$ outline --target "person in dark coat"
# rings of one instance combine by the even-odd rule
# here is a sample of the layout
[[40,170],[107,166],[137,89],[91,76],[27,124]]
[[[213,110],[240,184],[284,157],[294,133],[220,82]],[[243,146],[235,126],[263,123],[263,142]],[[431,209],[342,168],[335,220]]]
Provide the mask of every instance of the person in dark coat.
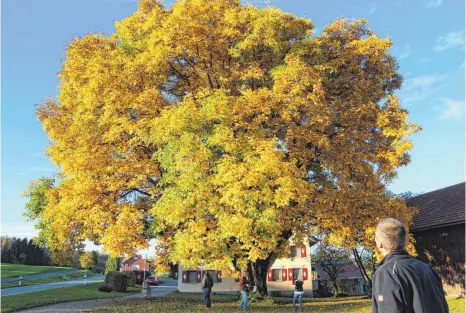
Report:
[[213,285],[214,285],[213,280],[213,279],[208,271],[206,271],[203,278],[202,282],[203,300],[207,308],[211,308],[211,293]]
[[380,221],[377,227],[375,240],[378,249],[384,256],[373,276],[372,281],[372,313],[448,313],[449,311],[442,285],[441,280],[432,268],[427,264],[411,256],[405,251],[406,239],[406,230],[403,224],[399,221],[391,218],[387,218]]
[[247,272],[243,272],[241,276],[240,281],[239,287],[242,297],[242,299],[240,305],[240,310],[246,311],[248,302],[248,297],[250,285],[250,283],[247,276]]
[[302,278],[300,274],[299,276],[294,282],[293,280],[293,285],[295,285],[295,288],[292,303],[292,309],[294,312],[295,308],[296,300],[298,299],[300,307],[300,310],[302,313],[303,309],[303,305],[302,303],[304,291],[303,284],[304,284]]

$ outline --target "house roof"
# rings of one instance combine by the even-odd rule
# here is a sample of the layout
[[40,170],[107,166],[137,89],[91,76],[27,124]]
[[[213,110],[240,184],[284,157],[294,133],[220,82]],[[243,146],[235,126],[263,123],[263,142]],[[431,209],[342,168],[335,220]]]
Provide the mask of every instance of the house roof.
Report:
[[139,257],[138,256],[134,256],[134,257],[129,258],[123,262],[122,261],[122,265],[130,265],[139,259]]
[[[125,265],[130,265],[136,261],[139,260],[145,260],[142,257],[138,256],[133,256],[133,257],[126,259],[123,263],[122,261],[122,266]],[[145,262],[151,266],[152,266],[152,261],[146,259]]]
[[[355,278],[362,278],[362,275],[360,270],[358,266],[353,263],[348,263],[342,268],[342,272],[341,273],[343,277],[348,279]],[[324,271],[322,267],[315,263],[313,263],[312,267],[313,267],[319,276],[320,279],[328,280],[329,278],[328,274]]]
[[426,193],[407,199],[407,204],[410,206],[419,208],[420,212],[414,216],[413,222],[409,231],[416,231],[423,230],[445,226],[465,223],[465,182],[463,182],[458,184]]
[[309,237],[308,235],[309,246],[311,247],[318,243],[319,241],[320,240],[316,237],[312,235],[310,235]]

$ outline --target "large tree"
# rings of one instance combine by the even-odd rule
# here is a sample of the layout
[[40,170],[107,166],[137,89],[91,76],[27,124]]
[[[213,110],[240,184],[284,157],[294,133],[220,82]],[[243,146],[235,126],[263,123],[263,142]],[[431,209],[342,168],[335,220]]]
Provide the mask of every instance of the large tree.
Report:
[[47,205],[40,218],[56,233],[55,247],[87,239],[102,244],[111,253],[121,255],[146,247],[149,240],[156,237],[167,252],[161,260],[195,266],[203,264],[230,271],[250,266],[259,292],[266,293],[266,273],[273,260],[284,251],[291,236],[299,243],[315,226],[350,241],[357,236],[370,240],[377,220],[386,216],[398,217],[408,224],[411,216],[403,200],[386,196],[385,187],[396,175],[396,168],[408,164],[411,145],[408,137],[419,128],[407,122],[408,112],[401,108],[394,93],[402,84],[395,59],[389,54],[390,40],[377,37],[366,25],[366,20],[338,20],[326,27],[321,36],[312,36],[313,24],[308,18],[297,17],[273,7],[263,9],[241,4],[239,0],[181,0],[167,10],[157,1],[141,0],[137,12],[116,24],[116,32],[108,37],[94,33],[76,39],[68,46],[60,77],[58,101],[46,100],[37,112],[51,141],[48,153],[60,169],[60,184],[47,190]]

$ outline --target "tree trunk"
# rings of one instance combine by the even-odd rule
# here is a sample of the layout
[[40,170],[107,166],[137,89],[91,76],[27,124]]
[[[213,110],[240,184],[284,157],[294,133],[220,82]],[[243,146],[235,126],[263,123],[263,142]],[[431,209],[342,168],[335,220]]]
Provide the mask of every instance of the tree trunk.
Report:
[[[353,253],[357,264],[360,269],[366,284],[366,295],[370,297],[372,294],[372,280],[369,276],[357,249],[353,249]],[[372,254],[372,263],[373,269],[372,273],[376,272],[375,271],[375,266],[373,260],[373,252]]]
[[277,255],[276,253],[272,253],[267,259],[257,260],[254,262],[248,264],[248,269],[249,275],[253,278],[252,281],[256,291],[265,297],[268,293],[267,288],[267,273],[272,264],[275,262]]
[[[266,296],[268,295],[267,284],[267,275],[268,271],[275,261],[279,253],[272,253],[265,259],[257,260],[253,263],[249,262],[247,267],[249,275],[252,279],[251,283],[255,287],[254,291],[259,292],[261,295]],[[281,246],[288,243],[288,239],[290,238],[292,234],[291,230],[286,230],[282,232],[280,240],[277,243],[277,251],[279,251]]]
[[366,269],[365,268],[362,260],[357,249],[351,249],[353,250],[353,254],[355,258],[357,264],[362,274],[368,289],[371,289],[372,287],[372,283],[371,279],[368,274]]
[[338,280],[336,279],[334,280],[332,280],[332,284],[334,289],[334,296],[337,296],[340,292],[338,284]]
[[175,279],[177,279],[178,268],[178,264],[169,263],[170,272],[169,277],[171,277]]

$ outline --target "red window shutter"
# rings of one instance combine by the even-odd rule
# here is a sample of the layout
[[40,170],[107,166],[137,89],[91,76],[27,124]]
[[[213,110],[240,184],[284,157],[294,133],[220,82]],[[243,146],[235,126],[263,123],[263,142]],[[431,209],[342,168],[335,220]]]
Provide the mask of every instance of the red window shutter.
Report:
[[288,280],[293,281],[294,281],[294,275],[293,270],[292,268],[288,268]]
[[272,270],[268,270],[267,281],[272,281],[273,277],[272,272]]
[[222,272],[223,271],[219,270],[217,272],[217,282],[222,282]]
[[287,271],[286,269],[282,269],[282,281],[287,281]]
[[202,279],[202,271],[198,271],[200,270],[196,271],[197,277],[197,283],[200,283]]
[[301,257],[305,258],[306,256],[307,258],[306,250],[306,246],[302,246],[301,249]]
[[308,280],[308,268],[303,268],[302,271],[303,280],[306,281],[304,280]]
[[188,272],[186,271],[182,271],[182,283],[187,283],[188,281]]

